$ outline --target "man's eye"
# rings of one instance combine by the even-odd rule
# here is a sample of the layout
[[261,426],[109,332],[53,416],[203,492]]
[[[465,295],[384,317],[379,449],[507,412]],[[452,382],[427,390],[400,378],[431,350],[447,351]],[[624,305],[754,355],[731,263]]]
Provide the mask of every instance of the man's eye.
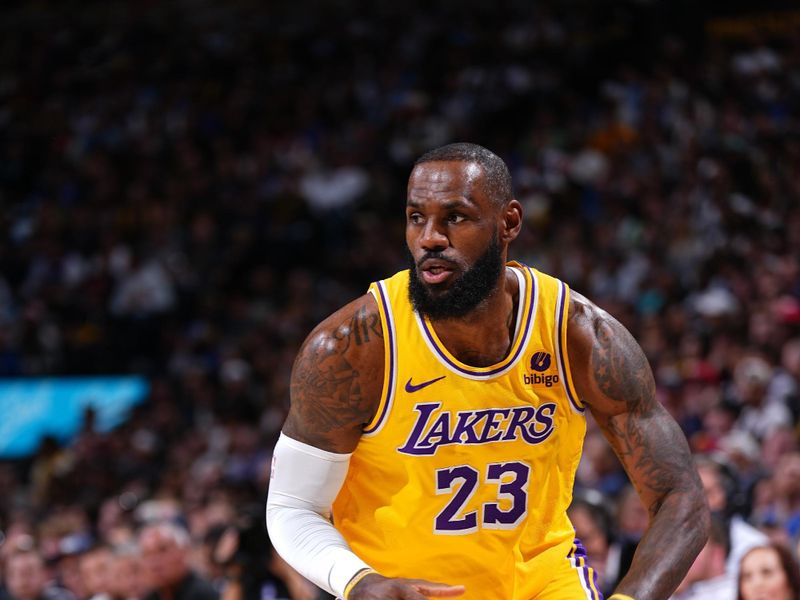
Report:
[[417,213],[413,213],[408,216],[409,223],[410,222],[416,224],[418,224],[422,222],[423,218],[421,214]]
[[462,222],[465,218],[463,215],[457,214],[453,214],[448,217],[448,221],[455,224]]

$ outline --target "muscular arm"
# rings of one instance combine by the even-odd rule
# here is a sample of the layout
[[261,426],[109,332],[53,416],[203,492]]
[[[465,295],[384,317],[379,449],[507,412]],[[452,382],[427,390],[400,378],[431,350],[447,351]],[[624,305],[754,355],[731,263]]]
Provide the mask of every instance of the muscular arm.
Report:
[[353,553],[344,539],[328,520],[330,505],[334,500],[346,475],[348,456],[357,447],[364,426],[371,421],[378,406],[384,378],[384,349],[380,318],[374,298],[367,294],[343,308],[320,324],[309,336],[298,354],[291,376],[291,408],[275,451],[275,458],[267,506],[267,524],[274,546],[288,563],[307,578],[334,595],[344,598],[348,582],[359,572],[368,574],[355,582],[348,596],[349,600],[423,600],[427,597],[451,597],[463,594],[463,587],[415,579],[388,578],[370,570],[362,571],[368,565]]
[[384,375],[384,352],[382,328],[376,302],[369,293],[335,313],[320,324],[308,337],[295,360],[291,377],[291,408],[282,431],[289,437],[330,452],[349,453],[354,450],[360,438],[362,429],[372,418],[378,406]]
[[345,540],[330,522],[330,509],[346,477],[350,454],[358,443],[363,425],[371,419],[380,392],[383,370],[383,343],[376,305],[370,296],[365,295],[328,318],[311,333],[298,354],[292,371],[290,413],[273,452],[273,464],[267,502],[266,519],[270,537],[274,547],[287,562],[305,577],[334,595],[341,596],[352,575],[369,566],[351,551]]
[[707,539],[709,524],[709,512],[685,437],[677,424],[655,398],[655,386],[651,370],[639,345],[620,323],[579,294],[572,292],[568,325],[568,351],[576,390],[587,405],[624,467],[650,515],[649,526],[639,545],[628,573],[616,590],[638,600],[665,599],[675,590]]

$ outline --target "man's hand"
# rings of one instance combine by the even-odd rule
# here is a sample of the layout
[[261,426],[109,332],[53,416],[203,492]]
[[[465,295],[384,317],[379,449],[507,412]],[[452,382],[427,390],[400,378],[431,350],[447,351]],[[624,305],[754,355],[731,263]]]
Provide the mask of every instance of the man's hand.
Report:
[[348,596],[348,600],[425,600],[429,598],[439,598],[460,596],[466,591],[463,585],[451,585],[418,579],[388,578],[376,573],[371,573],[356,583]]

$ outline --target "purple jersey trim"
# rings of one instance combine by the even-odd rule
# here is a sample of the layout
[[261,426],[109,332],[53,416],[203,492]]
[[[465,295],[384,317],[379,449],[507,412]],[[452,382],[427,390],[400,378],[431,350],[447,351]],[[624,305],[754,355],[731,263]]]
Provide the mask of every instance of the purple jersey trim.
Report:
[[562,343],[562,332],[564,332],[564,313],[565,315],[564,305],[567,294],[564,282],[559,282],[560,286],[560,291],[557,306],[557,317],[556,346],[560,369],[563,374],[563,382],[564,388],[569,399],[574,408],[581,413],[585,412],[585,407],[578,402],[570,384],[570,377],[568,376]]
[[389,304],[386,297],[385,285],[382,280],[376,284],[380,294],[380,300],[386,320],[388,332],[389,360],[389,373],[386,394],[380,416],[373,426],[363,431],[363,434],[368,434],[376,432],[380,427],[384,421],[389,410],[394,395],[396,362],[394,336],[395,336],[395,328]]
[[574,544],[567,557],[579,573],[580,578],[587,594],[587,598],[594,600],[604,600],[603,594],[599,591],[596,572],[588,564],[588,559],[586,551],[578,537],[574,538]]

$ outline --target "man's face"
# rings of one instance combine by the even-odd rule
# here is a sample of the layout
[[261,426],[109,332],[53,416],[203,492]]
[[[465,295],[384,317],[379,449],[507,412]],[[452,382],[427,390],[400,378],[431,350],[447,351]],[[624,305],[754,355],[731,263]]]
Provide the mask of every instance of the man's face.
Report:
[[88,592],[93,595],[108,592],[110,587],[109,572],[113,558],[110,550],[104,549],[99,549],[85,555],[81,558],[79,570],[85,586]]
[[415,167],[409,179],[406,214],[406,239],[412,261],[409,294],[413,304],[418,311],[433,318],[459,317],[468,313],[488,297],[495,288],[504,264],[504,248],[500,246],[499,235],[502,219],[502,210],[486,194],[482,167],[474,163],[455,161],[424,163]]
[[41,558],[33,552],[26,552],[13,555],[9,558],[6,569],[6,584],[11,595],[20,600],[34,600],[39,596],[44,588],[46,580],[44,565]]
[[179,546],[175,539],[156,528],[151,529],[145,529],[142,533],[139,541],[143,568],[149,573],[152,585],[157,588],[172,585],[182,580],[188,572],[187,555],[186,549]]
[[81,598],[88,594],[86,588],[83,578],[80,572],[80,557],[77,555],[68,555],[61,558],[58,563],[58,573],[60,578],[63,583],[76,597]]
[[140,561],[138,556],[124,555],[115,557],[112,563],[111,574],[112,589],[115,595],[122,598],[137,597],[142,595],[143,590]]

